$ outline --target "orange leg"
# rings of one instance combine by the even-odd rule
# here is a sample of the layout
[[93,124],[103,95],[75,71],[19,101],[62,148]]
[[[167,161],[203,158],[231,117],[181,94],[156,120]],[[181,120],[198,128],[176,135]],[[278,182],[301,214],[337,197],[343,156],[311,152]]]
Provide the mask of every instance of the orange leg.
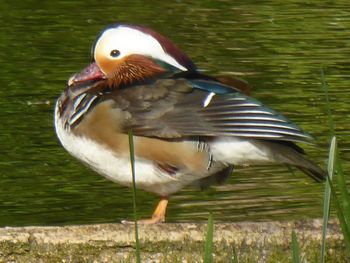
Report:
[[[161,223],[165,221],[165,217],[167,205],[168,205],[169,197],[167,196],[162,196],[151,218],[149,219],[147,219],[139,220],[138,223],[143,224],[152,224]],[[125,221],[123,220],[122,222],[123,224],[128,223],[134,223],[130,221]]]

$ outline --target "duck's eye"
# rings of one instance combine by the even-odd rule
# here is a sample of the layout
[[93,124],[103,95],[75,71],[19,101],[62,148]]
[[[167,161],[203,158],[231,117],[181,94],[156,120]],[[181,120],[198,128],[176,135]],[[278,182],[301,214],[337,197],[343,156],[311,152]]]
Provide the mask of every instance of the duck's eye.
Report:
[[118,50],[113,50],[110,52],[110,56],[114,58],[118,57],[120,55],[120,51]]

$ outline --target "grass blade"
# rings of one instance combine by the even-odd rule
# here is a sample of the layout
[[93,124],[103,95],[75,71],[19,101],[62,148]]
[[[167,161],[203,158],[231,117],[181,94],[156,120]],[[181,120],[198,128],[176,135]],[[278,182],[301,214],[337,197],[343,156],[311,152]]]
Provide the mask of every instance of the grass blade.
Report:
[[300,257],[300,253],[299,246],[295,231],[293,229],[292,234],[292,262],[295,263],[299,263],[301,262]]
[[[334,206],[335,204],[337,214],[340,224],[344,238],[344,240],[349,257],[350,257],[350,231],[349,218],[346,218],[347,216],[348,211],[343,211],[345,210],[345,206],[342,207],[341,203],[340,203],[336,194],[335,191],[333,184],[329,175],[326,177],[328,177],[329,185],[331,189],[331,194],[334,201]],[[337,170],[337,168],[341,168],[340,164],[338,164],[340,161],[338,157],[339,156],[338,154],[336,138],[334,135],[331,141],[331,145],[329,156],[329,162],[334,162],[333,166],[335,167],[338,173],[342,173],[342,170]],[[344,202],[344,198],[341,194],[342,201]],[[335,170],[331,171],[329,172],[335,172],[333,171]]]
[[141,262],[139,237],[138,232],[137,216],[136,201],[136,189],[135,170],[135,162],[134,147],[133,134],[131,128],[128,133],[129,142],[130,158],[131,167],[132,175],[133,203],[133,208],[135,233],[136,251],[136,262],[139,263]]
[[350,259],[350,228],[346,223],[343,211],[342,212],[342,208],[336,194],[335,195],[335,190],[333,185],[331,181],[330,180],[330,185],[332,197],[334,200],[333,204],[334,203],[336,207],[336,210],[337,214],[340,224],[344,238],[344,240],[348,254],[348,255]]
[[[340,190],[341,198],[342,198],[343,210],[345,214],[345,219],[347,223],[348,227],[350,224],[350,200],[349,193],[347,189],[346,182],[340,161],[338,149],[335,149],[335,154],[334,161],[337,173],[337,176],[338,186]],[[325,79],[324,72],[322,68],[321,71],[322,85],[325,93],[327,109],[328,121],[331,135],[334,136],[335,132],[335,127],[332,115],[328,90],[328,85]]]
[[233,247],[233,252],[232,250],[233,254],[232,263],[238,263],[239,262],[238,259],[237,253],[235,247]]
[[213,224],[213,217],[211,213],[210,212],[208,219],[207,233],[205,245],[204,256],[204,263],[212,263],[213,261],[213,233],[214,229]]
[[350,198],[349,193],[347,187],[346,180],[343,171],[339,155],[339,152],[337,146],[335,154],[336,156],[336,160],[335,167],[336,167],[338,187],[340,191],[340,194],[344,213],[345,219],[347,226],[350,226]]
[[324,198],[323,215],[323,225],[322,234],[321,253],[320,262],[323,263],[325,262],[326,246],[326,241],[328,222],[330,210],[331,194],[330,182],[328,181],[332,180],[333,175],[334,171],[334,164],[335,158],[334,154],[336,145],[336,140],[334,136],[331,141],[329,153],[328,164],[327,170],[328,174],[325,186]]
[[[341,226],[348,254],[350,259],[350,199],[348,189],[347,189],[345,177],[343,172],[336,141],[334,123],[332,116],[328,91],[328,85],[325,79],[324,72],[322,68],[321,71],[322,84],[325,94],[327,107],[328,119],[330,130],[332,136],[330,149],[329,153],[327,181],[326,186],[325,193],[324,214],[323,235],[321,255],[321,262],[324,262],[325,250],[325,243],[327,223],[329,214],[329,207],[326,215],[327,206],[327,202],[326,198],[328,193],[330,192],[335,204],[336,208],[337,215]],[[340,190],[340,194],[342,205],[339,202],[332,183],[332,176],[335,170],[337,172],[337,176],[338,186]],[[327,190],[328,187],[331,190]]]

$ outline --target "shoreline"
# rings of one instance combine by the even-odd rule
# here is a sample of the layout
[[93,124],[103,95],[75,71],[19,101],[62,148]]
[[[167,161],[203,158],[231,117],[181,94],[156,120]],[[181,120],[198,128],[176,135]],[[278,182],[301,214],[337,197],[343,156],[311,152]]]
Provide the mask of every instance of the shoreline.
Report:
[[[0,228],[0,262],[133,262],[135,258],[135,248],[134,225],[112,224],[97,224],[95,225],[52,226],[18,227],[6,227]],[[310,220],[254,222],[214,223],[214,262],[231,262],[234,249],[238,255],[240,262],[270,262],[274,259],[283,262],[288,261],[291,257],[291,240],[292,230],[296,232],[302,254],[310,261],[319,255],[322,233],[322,219],[312,219]],[[164,223],[156,225],[139,225],[139,235],[141,246],[141,254],[142,262],[200,262],[203,257],[203,251],[207,228],[207,223]],[[346,254],[339,225],[336,219],[329,220],[327,239],[327,251],[329,262],[341,262],[346,259]]]

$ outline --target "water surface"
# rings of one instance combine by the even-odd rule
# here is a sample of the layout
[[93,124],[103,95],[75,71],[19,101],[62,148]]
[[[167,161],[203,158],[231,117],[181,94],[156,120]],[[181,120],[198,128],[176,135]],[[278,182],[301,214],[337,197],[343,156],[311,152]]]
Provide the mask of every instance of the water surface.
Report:
[[[90,47],[99,31],[107,24],[119,21],[147,25],[169,37],[191,56],[198,66],[208,74],[237,76],[246,80],[253,86],[253,95],[266,104],[283,113],[316,138],[316,146],[304,145],[311,159],[323,166],[327,157],[329,130],[324,93],[322,89],[321,72],[323,68],[331,97],[332,113],[335,121],[345,173],[349,174],[350,146],[349,126],[350,112],[350,2],[345,0],[334,3],[317,1],[302,2],[290,0],[282,2],[274,0],[261,4],[250,1],[175,1],[167,3],[159,1],[103,1],[59,1],[55,2],[29,1],[1,1],[0,6],[0,85],[0,225],[50,225],[113,222],[132,217],[132,190],[108,181],[87,168],[68,154],[60,145],[55,136],[53,124],[53,108],[56,99],[64,88],[67,78],[90,62]],[[285,166],[238,167],[226,184],[204,191],[188,188],[173,196],[170,203],[168,221],[196,221],[205,220],[209,212],[213,212],[216,221],[276,220],[320,217],[322,212],[323,185],[315,183],[298,171],[292,172]],[[140,216],[146,217],[151,214],[158,197],[139,190],[137,202]]]

